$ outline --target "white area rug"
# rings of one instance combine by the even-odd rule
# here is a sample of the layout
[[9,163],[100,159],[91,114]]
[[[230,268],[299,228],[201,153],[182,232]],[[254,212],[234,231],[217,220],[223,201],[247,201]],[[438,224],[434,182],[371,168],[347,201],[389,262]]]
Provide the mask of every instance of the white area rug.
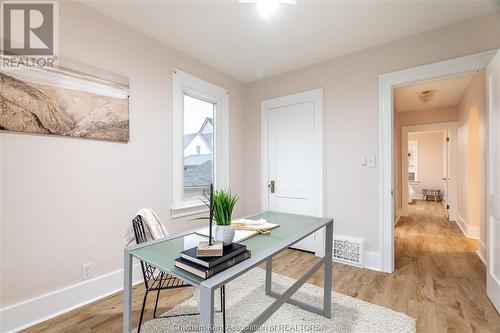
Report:
[[[416,333],[416,321],[405,314],[359,300],[348,296],[333,292],[332,297],[332,319],[308,312],[290,304],[285,304],[272,316],[264,323],[258,332],[296,332],[389,333]],[[226,287],[226,332],[239,332],[271,304],[275,299],[264,294],[265,270],[256,268],[229,283]],[[162,332],[194,332],[198,330],[198,315],[150,320],[143,324],[141,331],[145,333]],[[317,306],[322,306],[323,289],[310,284],[304,284],[292,298]],[[163,315],[168,315],[197,312],[197,298],[193,297]],[[273,278],[273,291],[282,292],[296,280],[274,273]],[[216,312],[214,332],[221,332],[221,314]],[[215,296],[216,309],[219,309],[220,300],[218,291]]]

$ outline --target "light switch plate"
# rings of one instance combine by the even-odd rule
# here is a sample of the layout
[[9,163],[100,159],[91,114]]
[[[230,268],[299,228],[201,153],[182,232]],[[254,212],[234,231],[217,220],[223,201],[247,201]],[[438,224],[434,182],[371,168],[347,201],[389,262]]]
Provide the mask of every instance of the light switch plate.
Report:
[[376,156],[374,155],[368,155],[366,158],[366,163],[367,167],[375,167],[376,165]]

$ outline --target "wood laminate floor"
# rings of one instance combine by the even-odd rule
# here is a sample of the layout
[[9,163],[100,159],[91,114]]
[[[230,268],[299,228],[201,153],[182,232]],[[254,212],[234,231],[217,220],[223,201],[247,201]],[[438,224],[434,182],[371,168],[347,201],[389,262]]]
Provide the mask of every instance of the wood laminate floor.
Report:
[[[500,333],[500,317],[485,294],[485,267],[475,253],[476,247],[475,241],[465,238],[455,223],[444,219],[444,210],[441,203],[427,202],[420,202],[410,206],[410,216],[401,218],[395,229],[396,255],[396,270],[392,275],[340,264],[334,264],[333,275],[333,285],[335,291],[405,313],[417,319],[417,332],[489,332]],[[118,293],[43,323],[22,332],[121,332],[122,324],[122,294]],[[287,250],[275,257],[273,270],[278,273],[296,278],[300,276],[305,269],[317,260],[313,255],[295,250]],[[160,304],[160,313],[164,312],[190,297],[193,292],[189,288],[163,292]],[[133,324],[137,326],[144,288],[140,286],[134,287]],[[310,283],[322,286],[322,272],[318,272],[310,279]],[[152,315],[154,297],[150,297],[145,317],[148,321]]]

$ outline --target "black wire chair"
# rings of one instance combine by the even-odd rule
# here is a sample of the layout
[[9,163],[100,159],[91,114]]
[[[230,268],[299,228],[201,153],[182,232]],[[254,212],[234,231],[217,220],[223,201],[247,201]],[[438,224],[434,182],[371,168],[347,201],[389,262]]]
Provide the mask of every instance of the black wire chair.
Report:
[[[184,316],[197,315],[200,313],[192,313],[159,317],[156,315],[160,291],[164,290],[188,287],[192,286],[183,281],[165,272],[160,271],[155,267],[140,260],[144,281],[146,291],[144,296],[137,333],[140,333],[147,297],[150,292],[156,291],[156,297],[155,306],[153,314],[153,319],[160,318],[177,317]],[[136,243],[139,244],[144,243],[148,241],[141,215],[137,215],[133,220],[133,226]],[[220,289],[221,301],[221,310],[216,312],[222,312],[223,328],[223,332],[225,332],[225,288],[223,285]]]

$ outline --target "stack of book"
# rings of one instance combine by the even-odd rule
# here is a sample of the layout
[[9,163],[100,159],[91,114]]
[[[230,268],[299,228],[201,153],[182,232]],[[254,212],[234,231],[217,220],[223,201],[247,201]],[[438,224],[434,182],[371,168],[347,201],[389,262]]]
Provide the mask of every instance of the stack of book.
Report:
[[181,256],[175,260],[175,266],[186,271],[205,279],[209,278],[214,275],[247,259],[250,258],[251,254],[250,250],[247,250],[246,246],[235,243],[230,244],[230,245],[223,247],[223,252],[221,256],[207,257],[203,257],[197,256],[197,247],[192,248],[181,252]]

